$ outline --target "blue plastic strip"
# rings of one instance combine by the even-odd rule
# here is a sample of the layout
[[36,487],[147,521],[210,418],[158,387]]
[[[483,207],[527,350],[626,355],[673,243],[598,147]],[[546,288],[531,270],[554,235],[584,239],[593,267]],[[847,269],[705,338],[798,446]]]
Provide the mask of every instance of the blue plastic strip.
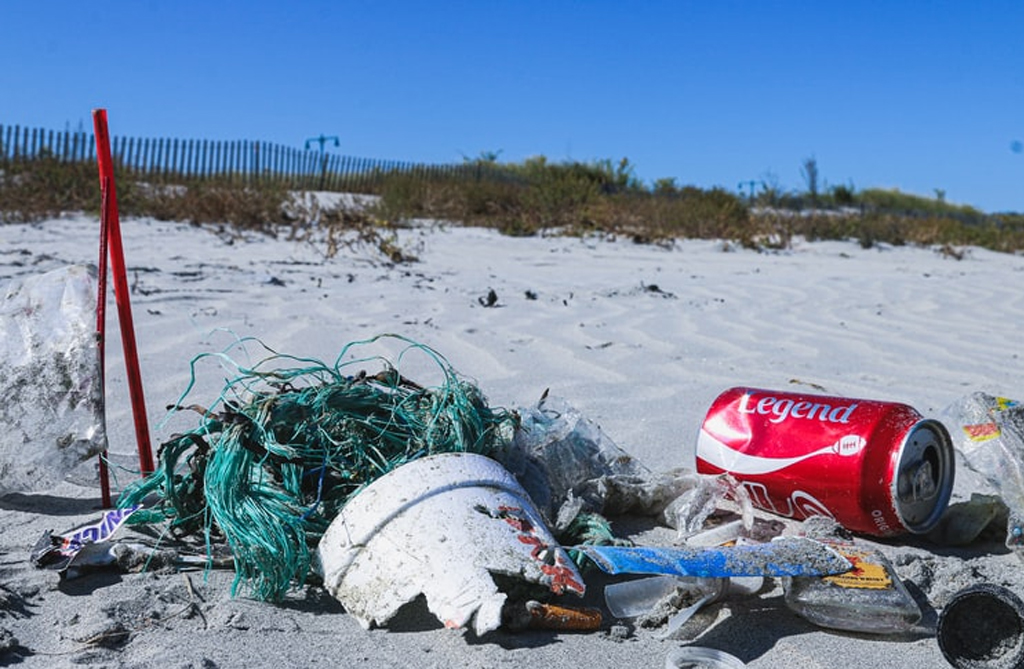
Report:
[[595,546],[589,545],[574,547],[589,557],[605,572],[611,574],[658,574],[697,577],[772,576],[817,576],[842,573],[852,569],[851,563],[833,550],[819,542],[801,538],[785,538],[766,543],[704,548]]

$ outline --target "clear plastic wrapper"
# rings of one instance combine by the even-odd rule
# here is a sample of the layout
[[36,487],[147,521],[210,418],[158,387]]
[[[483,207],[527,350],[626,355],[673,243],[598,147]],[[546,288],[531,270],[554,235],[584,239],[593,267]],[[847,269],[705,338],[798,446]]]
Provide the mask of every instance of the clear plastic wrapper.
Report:
[[1024,404],[1016,400],[975,392],[960,399],[947,408],[943,416],[954,442],[954,446],[959,452],[964,466],[981,476],[1002,500],[1008,509],[1006,544],[1009,548],[1019,551],[1024,549]]
[[517,409],[522,421],[506,451],[494,455],[522,484],[556,533],[564,532],[581,512],[607,515],[636,514],[659,516],[679,533],[680,540],[702,531],[708,517],[716,510],[734,501],[747,529],[753,526],[753,508],[743,490],[729,477],[705,476],[684,468],[655,473],[619,447],[591,421],[563,399],[545,395],[535,406]]
[[75,466],[102,452],[106,446],[101,365],[96,338],[96,271],[94,267],[79,265],[11,281],[3,287],[3,299],[0,303],[0,373],[0,426],[0,493],[43,490],[61,481]]

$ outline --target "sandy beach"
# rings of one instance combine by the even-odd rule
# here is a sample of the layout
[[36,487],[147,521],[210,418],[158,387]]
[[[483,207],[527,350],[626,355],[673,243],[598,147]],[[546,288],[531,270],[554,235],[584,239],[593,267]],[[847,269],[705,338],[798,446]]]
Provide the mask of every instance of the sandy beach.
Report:
[[[697,433],[712,401],[728,387],[746,386],[903,402],[932,418],[972,391],[1024,399],[1020,333],[1024,323],[1024,257],[965,247],[958,258],[940,249],[797,240],[785,251],[757,252],[720,241],[681,241],[665,246],[636,244],[625,238],[504,237],[491,230],[425,223],[399,231],[397,243],[417,261],[395,265],[366,245],[352,244],[328,258],[323,242],[144,219],[129,219],[122,228],[146,406],[154,446],[195,423],[194,415],[166,413],[190,383],[190,364],[198,355],[229,349],[238,337],[254,337],[278,352],[331,362],[348,343],[391,332],[433,348],[482,391],[491,405],[513,409],[534,404],[546,391],[569,402],[621,448],[655,472],[693,466]],[[448,630],[418,602],[407,605],[386,628],[364,630],[322,587],[299,587],[279,605],[231,595],[231,570],[100,572],[67,582],[29,562],[29,552],[45,530],[60,532],[98,516],[100,491],[91,460],[53,489],[8,493],[0,499],[0,662],[22,667],[98,666],[113,667],[395,666],[454,667],[662,667],[671,650],[692,644],[727,651],[751,667],[945,667],[935,636],[937,614],[956,591],[975,582],[998,583],[1024,595],[1023,564],[995,532],[963,547],[938,546],[923,537],[858,538],[887,555],[925,614],[913,630],[896,636],[847,633],[816,627],[785,607],[780,583],[770,580],[757,595],[725,599],[702,610],[696,638],[660,640],[656,632],[606,615],[600,631],[580,633],[499,629],[479,637],[468,630]],[[99,224],[94,217],[71,215],[38,223],[0,226],[0,284],[74,264],[97,263]],[[107,330],[107,423],[111,461],[127,469],[115,473],[115,492],[134,479],[135,437],[123,358],[111,297]],[[216,359],[198,361],[192,399],[212,403],[226,378]],[[640,542],[672,542],[674,530],[624,518],[613,520],[613,530]],[[597,574],[580,604],[602,607],[604,578]],[[958,474],[955,500],[983,490],[977,478]]]

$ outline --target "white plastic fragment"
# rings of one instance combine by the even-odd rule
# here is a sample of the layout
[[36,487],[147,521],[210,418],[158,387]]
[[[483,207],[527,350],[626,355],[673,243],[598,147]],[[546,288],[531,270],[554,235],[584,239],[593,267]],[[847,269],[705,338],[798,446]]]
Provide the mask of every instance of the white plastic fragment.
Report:
[[682,577],[671,575],[656,575],[607,584],[604,591],[605,602],[611,614],[617,618],[631,618],[650,613],[661,601],[674,594],[685,585],[692,585],[693,591],[703,590],[706,583],[718,583],[717,579],[703,579],[696,577]]
[[748,595],[756,593],[763,586],[764,578],[759,576],[720,578],[685,577],[666,575],[659,575],[613,583],[605,586],[605,602],[610,612],[617,618],[629,618],[653,614],[660,607],[676,600],[691,602],[689,606],[677,610],[668,617],[666,629],[659,634],[659,638],[670,638],[696,613],[707,604],[727,596]]
[[401,606],[423,593],[430,611],[448,628],[463,628],[471,622],[477,635],[499,628],[506,595],[498,590],[490,573],[505,574],[548,586],[553,593],[573,592],[582,596],[585,586],[573,562],[553,538],[525,491],[500,463],[480,455],[460,453],[435,455],[414,460],[382,476],[352,498],[327,529],[318,546],[316,566],[328,591],[365,627],[386,624]]
[[743,536],[744,529],[743,520],[738,519],[721,524],[718,526],[702,530],[686,538],[685,544],[692,547],[709,546],[717,546],[736,541]]
[[41,490],[60,482],[76,465],[102,452],[106,447],[100,362],[96,338],[96,311],[97,301],[96,270],[93,266],[76,265],[8,282],[0,293],[0,398],[0,493]]
[[695,646],[685,646],[669,652],[665,665],[666,669],[704,668],[711,669],[742,669],[746,666],[740,659],[733,655],[717,649]]

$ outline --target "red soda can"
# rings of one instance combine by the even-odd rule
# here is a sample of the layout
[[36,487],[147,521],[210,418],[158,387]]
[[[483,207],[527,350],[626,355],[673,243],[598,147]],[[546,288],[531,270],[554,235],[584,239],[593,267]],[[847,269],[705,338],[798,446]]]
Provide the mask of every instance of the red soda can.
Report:
[[954,454],[951,439],[943,423],[922,417],[913,407],[899,403],[747,388],[733,388],[722,393],[711,405],[699,434],[696,451],[697,472],[704,474],[729,473],[744,486],[755,506],[779,515],[801,520],[817,514],[830,517],[849,530],[867,535],[882,536],[927,532],[938,523],[949,501],[954,482]]

